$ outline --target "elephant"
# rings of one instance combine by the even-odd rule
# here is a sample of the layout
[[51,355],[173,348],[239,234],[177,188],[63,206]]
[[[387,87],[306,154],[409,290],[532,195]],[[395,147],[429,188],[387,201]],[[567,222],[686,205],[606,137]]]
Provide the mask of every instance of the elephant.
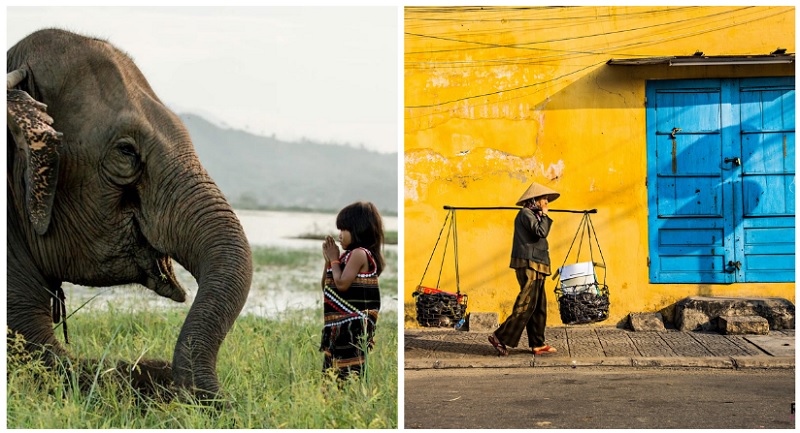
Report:
[[172,259],[189,271],[198,283],[197,293],[180,331],[171,363],[163,361],[173,389],[185,390],[203,401],[218,399],[221,394],[216,368],[219,349],[245,304],[251,284],[253,269],[250,247],[236,214],[198,159],[188,132],[178,117],[162,103],[130,57],[107,41],[57,29],[43,29],[30,34],[7,51],[7,323],[9,330],[24,337],[26,351],[39,353],[48,362],[72,356],[55,337],[53,324],[64,312],[63,282],[96,287],[138,284],[176,302],[186,301],[186,291],[175,278]]

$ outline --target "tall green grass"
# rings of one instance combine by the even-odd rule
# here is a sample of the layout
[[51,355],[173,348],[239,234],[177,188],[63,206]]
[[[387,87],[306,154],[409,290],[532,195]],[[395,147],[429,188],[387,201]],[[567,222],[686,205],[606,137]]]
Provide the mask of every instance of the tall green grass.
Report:
[[[92,376],[98,376],[89,390],[75,391],[64,384],[63,378],[45,369],[39,363],[21,362],[9,350],[7,393],[7,428],[385,428],[397,428],[397,319],[393,311],[380,317],[376,333],[376,346],[368,358],[370,373],[360,380],[347,380],[340,388],[321,373],[322,355],[318,350],[322,323],[321,312],[291,311],[275,319],[247,316],[239,318],[223,344],[218,361],[218,373],[225,397],[231,403],[230,409],[212,410],[176,400],[169,403],[140,402],[131,388],[109,379],[114,373],[107,367],[97,367]],[[176,312],[141,312],[110,311],[101,313],[77,315],[70,320],[70,351],[85,359],[102,359],[133,361],[141,357],[169,360],[184,317]]]
[[294,268],[312,266],[317,262],[321,271],[323,260],[321,248],[311,249],[313,248],[300,249],[294,248],[267,246],[257,246],[251,248],[254,266],[256,270],[268,268]]
[[[142,402],[131,388],[118,381],[112,368],[117,361],[133,362],[141,358],[170,360],[186,313],[186,307],[143,310],[97,298],[90,305],[104,302],[109,308],[78,312],[69,318],[70,353],[82,360],[95,360],[89,376],[96,379],[82,393],[65,385],[63,378],[9,349],[7,387],[7,428],[373,428],[397,428],[398,360],[398,327],[396,311],[386,311],[380,316],[376,332],[376,346],[368,358],[369,373],[362,380],[345,382],[343,387],[330,384],[321,371],[323,356],[318,350],[323,321],[321,308],[306,310],[288,310],[273,318],[246,315],[239,318],[224,342],[219,354],[217,370],[225,398],[230,402],[230,409],[215,411],[176,400],[169,403]],[[271,296],[270,287],[278,286],[291,290],[319,290],[323,262],[320,248],[297,249],[274,247],[253,247],[254,283],[251,292],[259,296]],[[381,290],[383,294],[397,293],[397,252],[385,251],[387,269],[381,277]],[[85,301],[72,299],[72,309]],[[104,366],[97,367],[99,359],[105,359]]]

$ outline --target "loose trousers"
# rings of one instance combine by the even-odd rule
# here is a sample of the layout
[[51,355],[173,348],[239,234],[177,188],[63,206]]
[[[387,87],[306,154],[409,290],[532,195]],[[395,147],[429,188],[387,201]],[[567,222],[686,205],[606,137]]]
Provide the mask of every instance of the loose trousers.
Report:
[[515,268],[516,274],[520,288],[520,292],[515,302],[512,313],[499,327],[494,334],[504,345],[517,348],[523,329],[527,330],[529,344],[531,348],[545,346],[544,334],[546,326],[547,312],[545,289],[545,275],[529,268]]

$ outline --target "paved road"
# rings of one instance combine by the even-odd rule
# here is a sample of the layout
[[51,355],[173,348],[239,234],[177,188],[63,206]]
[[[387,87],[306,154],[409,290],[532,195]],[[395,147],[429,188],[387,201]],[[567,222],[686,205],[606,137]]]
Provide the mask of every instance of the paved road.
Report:
[[582,367],[573,368],[566,367],[538,368],[476,368],[405,370],[404,405],[405,428],[441,429],[446,428],[553,428],[566,429],[611,428],[794,428],[794,416],[790,413],[795,396],[795,377],[793,368],[762,369],[718,369],[607,367]]

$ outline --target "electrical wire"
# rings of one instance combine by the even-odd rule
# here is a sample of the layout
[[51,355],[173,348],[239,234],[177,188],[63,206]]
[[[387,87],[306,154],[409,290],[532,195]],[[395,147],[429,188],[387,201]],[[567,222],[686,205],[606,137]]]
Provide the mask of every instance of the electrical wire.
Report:
[[[700,19],[706,19],[719,16],[723,18],[710,22],[704,22],[691,26],[667,32],[648,33],[649,37],[656,36],[667,33],[672,33],[702,26],[706,27],[712,23],[723,21],[728,23],[719,27],[707,28],[701,31],[689,35],[697,35],[729,28],[734,26],[748,24],[758,20],[764,19],[792,11],[791,9],[783,10],[776,13],[743,22],[731,24],[726,14],[743,11],[752,8],[748,7],[705,16],[634,28],[630,29],[564,38],[513,44],[497,44],[453,38],[441,38],[433,35],[411,34],[411,36],[445,40],[449,42],[477,45],[482,46],[455,49],[420,51],[422,52],[406,52],[407,57],[416,54],[440,54],[446,52],[459,52],[500,48],[563,53],[552,57],[559,57],[569,54],[605,54],[619,49],[633,47],[639,44],[644,45],[673,40],[680,37],[668,37],[663,39],[647,41],[641,41],[637,43],[606,47],[602,51],[585,49],[581,50],[527,47],[531,45],[560,42],[570,42],[577,39],[603,37],[615,34],[649,29],[654,27],[684,23]],[[431,65],[447,64],[452,62],[417,62],[422,64]],[[754,15],[764,11],[760,9],[745,15]],[[627,53],[613,53],[617,55],[627,55]],[[406,61],[407,66],[415,63]],[[472,62],[477,64],[481,60]],[[648,57],[653,55],[642,55]]]
[[482,94],[474,95],[433,104],[417,105],[404,107],[408,109],[429,108],[450,104],[467,100],[501,94],[505,92],[511,92],[528,88],[559,80],[578,73],[601,64],[606,63],[606,60],[592,64],[571,72],[546,80],[522,86],[490,92]]
[[[578,54],[582,56],[595,55],[616,55],[613,51],[620,49],[645,46],[677,40],[747,24],[789,12],[791,10],[783,10],[772,14],[752,19],[747,21],[731,23],[710,29],[706,28],[700,31],[693,32],[670,36],[662,39],[656,40],[639,41],[614,47],[609,47],[604,50],[596,51],[562,50],[565,54]],[[521,90],[556,81],[578,73],[606,62],[603,60],[561,75],[557,77],[542,81],[512,88],[458,98],[438,103],[409,105],[405,106],[406,109],[434,108],[458,102],[510,92]],[[459,42],[483,45],[482,50],[488,47],[495,48],[518,48],[540,50],[545,51],[544,49],[529,47],[517,47],[521,44],[496,44],[483,42],[463,41]],[[544,56],[533,60],[534,64],[541,64]],[[636,56],[649,57],[653,55],[636,54]],[[503,62],[503,59],[495,59],[496,62]],[[559,51],[551,48],[546,51]],[[549,60],[555,57],[560,55],[552,55]],[[559,58],[565,58],[564,53]],[[501,66],[503,63],[496,64]],[[712,14],[715,16],[720,14]]]
[[428,18],[416,16],[411,16],[416,14],[457,13],[461,14],[465,13],[474,12],[486,13],[492,11],[505,13],[509,11],[531,11],[577,9],[586,9],[586,6],[568,7],[549,7],[527,7],[517,8],[513,7],[477,8],[453,7],[406,7],[404,10],[404,19],[418,21],[453,21],[457,22],[461,21],[470,22],[522,22],[562,20],[588,18],[594,19],[599,18],[616,18],[644,15],[655,13],[668,13],[690,9],[697,9],[701,6],[684,6],[672,8],[658,9],[650,9],[634,12],[594,15],[546,18],[542,17],[532,18],[495,18],[489,19],[485,18],[481,19],[447,18]]
[[[511,48],[533,50],[541,50],[543,49],[528,47],[531,45],[535,45],[562,42],[570,42],[581,39],[600,37],[655,28],[710,18],[722,15],[726,15],[752,8],[753,7],[743,7],[738,9],[707,15],[700,17],[695,17],[644,26],[606,32],[593,34],[554,39],[512,44],[497,44],[436,36],[405,32],[406,36],[414,36],[424,38],[437,39],[452,42],[481,45],[483,46],[471,49],[501,48]],[[429,53],[429,51],[411,52],[405,54],[412,54]],[[430,51],[436,53],[448,52],[447,50]],[[451,51],[462,51],[465,49],[455,49]]]

